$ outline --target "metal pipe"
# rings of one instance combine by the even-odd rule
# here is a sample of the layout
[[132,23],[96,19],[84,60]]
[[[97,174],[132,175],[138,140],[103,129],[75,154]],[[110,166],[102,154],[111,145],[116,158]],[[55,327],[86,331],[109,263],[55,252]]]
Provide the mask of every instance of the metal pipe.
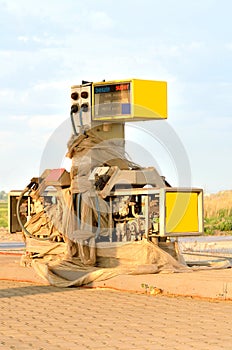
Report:
[[184,255],[189,255],[204,256],[215,257],[219,258],[228,259],[232,259],[232,255],[231,257],[227,256],[223,256],[209,253],[205,253],[191,252],[180,252]]

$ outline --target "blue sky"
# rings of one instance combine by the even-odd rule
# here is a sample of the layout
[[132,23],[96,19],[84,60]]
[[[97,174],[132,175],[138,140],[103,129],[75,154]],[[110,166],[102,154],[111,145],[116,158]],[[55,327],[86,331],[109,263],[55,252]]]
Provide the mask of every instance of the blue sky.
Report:
[[[132,78],[163,80],[168,81],[168,108],[169,112],[168,125],[174,130],[185,149],[191,166],[192,186],[201,187],[207,192],[215,192],[226,189],[232,189],[232,163],[231,159],[232,141],[232,30],[231,19],[232,5],[229,0],[184,0],[145,0],[141,1],[133,0],[87,0],[83,1],[75,0],[57,1],[0,0],[0,157],[1,163],[0,190],[23,189],[32,177],[39,175],[41,158],[46,144],[53,133],[69,116],[70,102],[70,86],[81,83],[82,79],[92,81],[110,80]],[[176,185],[173,169],[169,169],[164,163],[167,156],[162,157],[157,156],[153,162],[172,184]],[[133,154],[136,162],[149,165],[149,155],[147,151]],[[71,132],[67,126],[67,139],[64,135],[61,141],[65,146]],[[153,147],[147,139],[146,149],[150,151]]]

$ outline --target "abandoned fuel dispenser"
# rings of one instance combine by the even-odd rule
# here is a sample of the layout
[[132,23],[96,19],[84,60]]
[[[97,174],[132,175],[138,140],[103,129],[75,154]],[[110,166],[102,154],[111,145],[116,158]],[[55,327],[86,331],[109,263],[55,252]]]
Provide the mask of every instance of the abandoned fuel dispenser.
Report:
[[[109,240],[131,240],[140,239],[144,236],[148,238],[173,236],[198,235],[203,232],[203,223],[202,190],[189,188],[177,189],[169,186],[153,167],[136,169],[132,164],[128,169],[119,164],[112,166],[102,166],[106,164],[99,164],[94,168],[94,156],[89,155],[91,164],[90,169],[89,180],[98,196],[106,202],[109,208],[108,221]],[[106,147],[110,147],[113,139],[119,151],[120,160],[125,158],[124,139],[124,130],[125,122],[165,119],[167,118],[167,82],[133,79],[129,80],[89,83],[71,87],[71,115],[74,134],[83,134],[89,130],[93,130],[98,137],[102,139]]]
[[[50,244],[59,243],[69,245],[69,254],[76,255],[78,251],[72,247],[78,243],[79,253],[84,260],[84,251],[80,246],[84,245],[89,247],[88,260],[94,262],[91,258],[91,247],[95,247],[98,242],[110,243],[115,242],[135,242],[146,239],[155,243],[174,237],[197,235],[203,234],[203,194],[201,189],[195,188],[175,188],[170,186],[154,167],[143,168],[126,158],[124,130],[126,122],[154,120],[166,119],[168,115],[167,110],[167,82],[158,81],[129,79],[120,81],[86,82],[71,87],[71,108],[70,115],[72,126],[73,134],[68,142],[68,151],[67,155],[72,161],[70,174],[63,169],[49,169],[42,174],[40,178],[32,180],[28,187],[22,192],[18,202],[18,220],[21,228],[30,246],[33,239],[43,241],[47,240]],[[22,201],[25,196],[29,196],[31,205],[29,218],[25,225],[21,218]]]

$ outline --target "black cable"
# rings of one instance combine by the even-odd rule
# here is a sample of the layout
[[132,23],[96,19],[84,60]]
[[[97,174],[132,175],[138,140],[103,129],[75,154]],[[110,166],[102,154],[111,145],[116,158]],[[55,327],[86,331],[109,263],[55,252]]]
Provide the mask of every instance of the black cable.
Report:
[[77,135],[77,133],[74,121],[73,112],[71,108],[70,114],[72,126],[74,134],[75,135]]

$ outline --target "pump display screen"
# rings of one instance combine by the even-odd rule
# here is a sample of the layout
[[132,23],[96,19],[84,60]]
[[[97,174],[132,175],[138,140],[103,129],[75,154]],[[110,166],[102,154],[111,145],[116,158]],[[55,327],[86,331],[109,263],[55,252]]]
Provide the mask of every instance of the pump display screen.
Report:
[[131,85],[129,82],[127,83],[103,84],[94,86],[94,118],[115,117],[126,116],[130,115],[131,111]]

